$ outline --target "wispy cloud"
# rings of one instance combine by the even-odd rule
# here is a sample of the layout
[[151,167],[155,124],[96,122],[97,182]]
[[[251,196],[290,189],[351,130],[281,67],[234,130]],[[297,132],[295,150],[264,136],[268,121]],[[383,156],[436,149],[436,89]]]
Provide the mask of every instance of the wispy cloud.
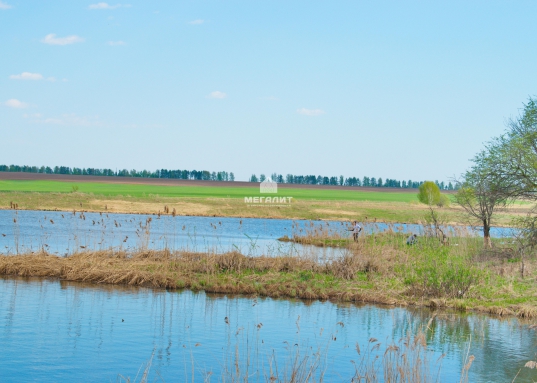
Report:
[[96,126],[104,126],[97,116],[93,117],[82,117],[77,115],[73,113],[69,114],[63,114],[58,117],[46,117],[39,113],[33,114],[25,114],[24,117],[30,120],[34,123],[53,125],[70,126],[81,126],[85,127]]
[[79,36],[73,35],[65,37],[56,37],[56,34],[48,34],[40,41],[43,43],[53,45],[67,45],[82,42],[85,40]]
[[204,21],[206,20],[200,19],[195,19],[197,20],[193,20],[189,22],[189,24],[194,25],[200,25],[206,22]]
[[219,91],[213,91],[207,96],[208,98],[217,99],[223,99],[227,97],[227,94],[223,92]]
[[131,7],[131,5],[129,4],[122,4],[110,5],[107,3],[103,2],[99,2],[99,3],[89,5],[87,9],[94,10],[109,10],[116,9],[122,7]]
[[18,109],[23,109],[28,107],[28,104],[27,104],[16,99],[9,99],[3,104],[6,105],[8,107]]
[[123,46],[127,44],[123,41],[109,41],[107,44],[111,46]]
[[12,6],[0,0],[0,9],[3,10],[11,9],[12,7]]
[[37,73],[23,72],[20,74],[14,75],[10,75],[9,78],[13,80],[43,80],[44,78],[41,74]]
[[315,109],[301,108],[296,110],[297,113],[302,115],[313,116],[317,116],[321,115],[325,113],[325,111],[321,109]]
[[21,72],[23,73],[15,75],[10,75],[9,78],[13,80],[30,80],[37,81],[44,80],[52,82],[53,82],[57,81],[55,77],[48,77],[46,78],[42,75],[38,73],[25,72]]

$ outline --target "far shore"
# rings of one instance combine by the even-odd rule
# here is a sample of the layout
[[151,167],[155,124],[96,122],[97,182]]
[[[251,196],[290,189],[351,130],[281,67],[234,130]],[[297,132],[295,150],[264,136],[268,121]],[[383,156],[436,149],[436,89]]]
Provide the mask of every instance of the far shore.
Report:
[[[216,198],[168,197],[152,196],[143,198],[128,196],[104,196],[81,193],[0,192],[0,210],[17,210],[46,211],[108,213],[144,215],[171,215],[174,209],[177,216],[223,217],[304,220],[376,222],[390,224],[423,224],[427,208],[419,203],[364,201],[327,201],[317,200],[295,201],[288,207],[248,207],[240,198]],[[470,224],[463,215],[461,209],[453,207],[439,209],[445,216],[445,225],[466,226]],[[521,206],[498,214],[493,226],[500,227],[511,227],[512,218],[526,213],[527,208]],[[17,204],[15,209],[9,204]],[[166,207],[171,212],[165,213]]]

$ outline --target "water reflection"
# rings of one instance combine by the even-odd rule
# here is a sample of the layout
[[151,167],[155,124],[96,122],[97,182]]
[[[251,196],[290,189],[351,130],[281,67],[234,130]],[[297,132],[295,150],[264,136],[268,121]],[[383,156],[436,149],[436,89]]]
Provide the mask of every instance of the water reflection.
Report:
[[[365,345],[370,337],[374,337],[384,344],[398,340],[426,325],[432,315],[432,311],[397,308],[387,308],[368,305],[336,304],[329,302],[251,298],[189,292],[172,292],[139,288],[86,285],[78,283],[35,279],[5,278],[0,280],[0,343],[3,351],[0,355],[0,370],[4,381],[114,381],[119,373],[134,377],[140,367],[154,354],[153,371],[159,373],[166,382],[182,381],[185,374],[190,374],[193,361],[198,379],[204,371],[212,371],[215,379],[239,343],[241,354],[248,348],[257,361],[267,366],[268,355],[274,350],[281,364],[285,363],[289,345],[300,344],[305,347],[329,347],[326,381],[340,381],[352,377],[354,371],[350,360],[356,360],[355,342]],[[470,382],[488,382],[511,381],[527,360],[535,358],[537,336],[525,324],[515,319],[501,320],[480,315],[439,312],[432,324],[428,336],[428,344],[433,353],[432,362],[445,353],[441,372],[442,382],[458,381],[468,347],[476,359],[470,371]],[[534,370],[522,369],[518,381],[528,381]]]

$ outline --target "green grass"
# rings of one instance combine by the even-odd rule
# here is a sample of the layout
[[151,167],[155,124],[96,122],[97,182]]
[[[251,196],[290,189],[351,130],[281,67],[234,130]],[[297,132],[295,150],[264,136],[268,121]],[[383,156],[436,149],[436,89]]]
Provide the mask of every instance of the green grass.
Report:
[[[146,197],[152,195],[158,195],[164,197],[225,198],[243,198],[247,196],[260,196],[259,187],[226,187],[204,186],[171,186],[100,183],[75,183],[55,181],[7,181],[0,181],[0,192],[33,192],[56,193],[69,193],[73,191],[73,186],[78,186],[78,192],[106,196],[119,196]],[[323,200],[356,201],[401,202],[409,202],[416,201],[416,192],[402,193],[395,193],[382,191],[376,192],[364,191],[304,189],[280,188],[277,196],[289,196],[299,200]]]

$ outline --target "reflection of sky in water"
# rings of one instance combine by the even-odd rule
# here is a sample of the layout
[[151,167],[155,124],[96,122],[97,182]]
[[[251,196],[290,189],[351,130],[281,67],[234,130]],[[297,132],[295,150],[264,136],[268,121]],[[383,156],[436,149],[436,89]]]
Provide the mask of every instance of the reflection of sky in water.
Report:
[[[348,222],[240,218],[171,216],[84,213],[80,213],[1,210],[0,215],[0,235],[0,252],[7,253],[37,251],[43,248],[49,252],[61,255],[83,249],[130,249],[144,246],[157,249],[163,248],[221,252],[237,250],[246,255],[265,255],[308,254],[322,258],[337,256],[342,251],[335,249],[321,249],[276,241],[283,236],[302,235],[317,229],[327,233],[335,233],[345,236],[350,236]],[[365,233],[384,231],[389,229],[406,233],[422,233],[420,225],[370,223],[363,226]],[[492,229],[492,236],[509,235],[509,229]],[[147,226],[147,218],[151,218],[151,222]],[[463,229],[464,234],[468,234],[468,229]]]
[[[226,357],[234,353],[237,343],[241,354],[250,346],[252,356],[258,355],[268,370],[268,356],[274,349],[280,366],[285,364],[287,343],[316,348],[329,346],[325,381],[349,381],[354,372],[351,360],[359,361],[354,347],[357,341],[364,351],[369,338],[376,337],[383,345],[397,340],[427,323],[432,314],[430,310],[412,310],[400,308],[382,308],[370,305],[334,304],[329,302],[261,299],[193,293],[106,286],[95,286],[44,280],[0,279],[0,369],[3,381],[115,381],[118,373],[134,378],[141,365],[148,361],[154,351],[152,377],[157,371],[166,382],[184,381],[185,370],[190,374],[192,359],[199,382],[201,371],[213,371],[213,381],[217,381]],[[447,354],[442,362],[441,381],[457,383],[469,345],[471,354],[476,357],[470,371],[470,382],[510,382],[527,361],[535,358],[536,338],[534,331],[514,320],[502,321],[479,315],[439,313],[432,325],[428,340],[433,365],[442,353]],[[535,370],[522,369],[517,381],[524,382],[537,378]],[[331,335],[336,335],[336,341],[328,341]],[[243,328],[239,336],[235,335],[238,328]],[[229,317],[230,324],[226,325],[224,317]],[[296,322],[300,315],[298,334]],[[255,328],[260,322],[262,326],[259,331]]]

